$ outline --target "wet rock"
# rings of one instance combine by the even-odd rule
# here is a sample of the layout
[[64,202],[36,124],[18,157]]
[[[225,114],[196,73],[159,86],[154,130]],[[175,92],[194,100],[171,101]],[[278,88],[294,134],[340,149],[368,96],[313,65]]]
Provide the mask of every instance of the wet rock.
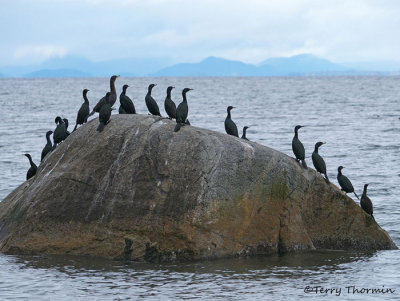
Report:
[[305,170],[293,159],[273,149],[224,134],[189,126],[182,127],[178,133],[174,133],[175,122],[154,116],[134,115],[112,115],[111,120],[102,133],[96,131],[98,120],[93,120],[70,135],[40,166],[35,177],[23,183],[0,203],[0,251],[7,253],[33,253],[89,255],[128,260],[166,261],[239,256],[264,255],[273,253],[320,249],[348,249],[361,250],[394,249],[395,245],[385,231],[350,198],[344,194],[333,184],[327,185],[321,176],[311,169]]

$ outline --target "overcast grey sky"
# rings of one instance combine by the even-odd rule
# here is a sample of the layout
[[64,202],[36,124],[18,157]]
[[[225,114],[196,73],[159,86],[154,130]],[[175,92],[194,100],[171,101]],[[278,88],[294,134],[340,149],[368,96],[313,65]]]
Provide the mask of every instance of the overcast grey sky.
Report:
[[52,56],[62,56],[68,54],[79,55],[95,61],[119,58],[166,58],[173,62],[191,62],[200,60],[211,55],[253,63],[258,63],[269,57],[293,55],[303,53],[310,53],[339,62],[373,60],[400,60],[400,1],[394,0],[236,0],[204,0],[200,1],[182,0],[149,0],[145,1],[127,0],[1,0],[0,34],[2,41],[0,49],[0,65],[27,64],[40,62]]

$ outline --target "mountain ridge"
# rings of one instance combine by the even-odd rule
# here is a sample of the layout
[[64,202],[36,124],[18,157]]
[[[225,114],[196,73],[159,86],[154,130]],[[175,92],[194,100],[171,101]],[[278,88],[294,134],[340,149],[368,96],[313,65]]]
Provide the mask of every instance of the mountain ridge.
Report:
[[5,77],[106,77],[112,74],[119,74],[125,76],[161,76],[165,77],[182,76],[268,76],[318,76],[379,75],[400,75],[400,62],[379,61],[344,63],[339,64],[312,54],[301,54],[289,57],[273,57],[265,60],[258,64],[251,64],[236,60],[232,60],[214,56],[210,56],[198,62],[170,64],[168,60],[156,59],[138,59],[130,58],[96,62],[92,61],[80,56],[72,55],[51,58],[38,65],[0,67],[0,74]]

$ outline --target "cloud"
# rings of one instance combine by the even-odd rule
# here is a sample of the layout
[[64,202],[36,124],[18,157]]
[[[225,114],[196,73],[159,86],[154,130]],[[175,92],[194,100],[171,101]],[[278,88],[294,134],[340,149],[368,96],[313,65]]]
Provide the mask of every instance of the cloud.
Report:
[[[66,52],[84,56],[93,60],[102,60],[127,57],[168,58],[177,61],[196,61],[211,55],[221,56],[231,59],[240,59],[254,64],[273,56],[287,56],[306,52],[322,56],[335,61],[383,59],[400,60],[400,40],[396,38],[400,35],[400,6],[397,1],[353,0],[296,0],[238,0],[234,1],[222,0],[205,0],[201,1],[185,0],[150,0],[146,1],[128,0],[115,1],[107,0],[41,0],[35,1],[15,0],[2,7],[3,13],[0,22],[0,33],[3,38],[0,54],[0,63],[11,59],[43,59],[52,55],[62,55]],[[9,24],[14,24],[11,31]]]
[[14,60],[28,60],[26,59],[35,60],[43,60],[47,59],[51,57],[59,56],[60,57],[65,55],[68,53],[68,49],[62,46],[49,44],[47,45],[26,45],[18,47],[14,52],[13,57]]

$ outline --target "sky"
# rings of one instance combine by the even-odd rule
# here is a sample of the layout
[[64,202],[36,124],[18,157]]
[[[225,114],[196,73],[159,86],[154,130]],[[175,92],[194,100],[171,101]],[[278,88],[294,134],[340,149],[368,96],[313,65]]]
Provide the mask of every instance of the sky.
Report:
[[138,58],[163,59],[173,63],[199,61],[209,56],[215,56],[252,63],[258,63],[270,57],[285,57],[303,53],[309,53],[338,62],[381,60],[400,61],[400,1],[394,0],[248,0],[148,0],[144,1],[128,0],[1,0],[0,34],[2,41],[0,49],[0,66],[37,64],[52,57],[71,55],[77,55],[96,61],[126,58]]

